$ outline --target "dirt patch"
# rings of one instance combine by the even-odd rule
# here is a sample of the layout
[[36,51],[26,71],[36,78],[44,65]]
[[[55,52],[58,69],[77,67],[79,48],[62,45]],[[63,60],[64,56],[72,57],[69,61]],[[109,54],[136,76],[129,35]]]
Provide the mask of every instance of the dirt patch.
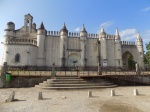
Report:
[[99,110],[99,112],[143,112],[141,110],[135,107],[129,106],[131,105],[121,104],[113,104],[109,103],[111,104],[103,104]]

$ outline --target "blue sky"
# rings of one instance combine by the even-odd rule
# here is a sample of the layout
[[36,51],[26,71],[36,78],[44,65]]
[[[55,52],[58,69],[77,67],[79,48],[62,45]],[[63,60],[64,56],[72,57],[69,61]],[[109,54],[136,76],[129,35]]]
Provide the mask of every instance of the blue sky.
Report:
[[[2,42],[3,40],[4,30],[6,26],[7,22],[11,21],[15,23],[15,25],[16,29],[17,29],[21,28],[24,24],[24,15],[29,13],[33,16],[33,20],[37,25],[37,29],[42,21],[43,21],[46,29],[49,31],[50,30],[54,30],[59,31],[62,27],[63,23],[65,22],[67,27],[70,32],[75,32],[73,31],[79,32],[82,26],[82,24],[84,24],[86,29],[89,33],[98,33],[99,30],[101,26],[104,26],[106,33],[111,34],[115,34],[115,30],[117,26],[118,27],[122,40],[133,41],[137,40],[136,39],[137,32],[139,31],[144,41],[144,45],[150,41],[150,0],[0,0],[0,41]],[[3,45],[1,43],[0,48],[0,60],[2,57]]]

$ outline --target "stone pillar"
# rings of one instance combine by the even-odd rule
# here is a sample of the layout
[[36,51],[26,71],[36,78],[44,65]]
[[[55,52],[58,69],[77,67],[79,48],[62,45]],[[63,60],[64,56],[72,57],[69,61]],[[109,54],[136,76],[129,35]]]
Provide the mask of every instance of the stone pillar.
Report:
[[139,95],[138,89],[134,89],[133,92],[134,97],[135,96]]
[[42,92],[39,92],[38,96],[38,100],[43,100],[43,97]]
[[55,67],[55,63],[53,63],[53,65],[51,75],[51,79],[54,79],[56,75]]
[[12,91],[8,99],[4,100],[7,102],[11,102],[14,101],[15,93],[16,92]]
[[139,64],[137,63],[135,64],[136,68],[136,75],[140,75],[141,74],[140,71]]
[[1,70],[1,80],[0,87],[4,88],[5,86],[6,88],[7,83],[6,85],[6,80],[5,76],[7,69],[7,62],[4,62],[2,67]]
[[89,98],[92,97],[92,91],[88,91],[88,96]]
[[111,96],[115,96],[115,90],[111,90]]

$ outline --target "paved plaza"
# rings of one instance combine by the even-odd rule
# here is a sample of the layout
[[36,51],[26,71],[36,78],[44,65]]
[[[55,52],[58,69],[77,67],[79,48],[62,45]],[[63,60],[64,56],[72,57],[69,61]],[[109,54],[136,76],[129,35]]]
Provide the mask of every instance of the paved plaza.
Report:
[[[92,89],[64,90],[48,90],[37,88],[18,88],[0,89],[0,112],[149,112],[150,108],[150,91],[149,86],[136,86],[134,87],[118,87],[114,88],[96,89]],[[15,101],[11,102],[5,102],[5,101],[9,96],[12,91],[15,91]],[[42,91],[44,100],[38,100],[38,93]],[[138,89],[139,93],[139,95],[134,97],[133,92],[134,89]],[[110,93],[111,93],[111,89],[114,89],[116,95],[112,97]],[[88,99],[88,91],[92,91],[92,97]]]

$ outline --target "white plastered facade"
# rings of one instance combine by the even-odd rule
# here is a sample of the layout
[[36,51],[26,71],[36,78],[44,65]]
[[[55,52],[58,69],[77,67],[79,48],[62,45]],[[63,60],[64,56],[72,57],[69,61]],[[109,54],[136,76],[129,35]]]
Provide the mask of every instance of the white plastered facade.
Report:
[[[144,66],[143,57],[143,43],[141,38],[139,34],[138,34],[136,42],[121,41],[121,37],[119,36],[118,29],[116,30],[116,34],[112,35],[105,33],[103,27],[99,34],[91,34],[87,32],[83,26],[81,33],[73,33],[68,31],[65,25],[63,27],[60,31],[47,31],[44,27],[43,22],[39,29],[36,29],[36,25],[33,21],[33,17],[29,14],[26,14],[24,21],[24,26],[16,31],[15,28],[15,24],[11,22],[7,23],[4,38],[5,38],[4,45],[3,62],[7,62],[8,65],[19,66],[52,66],[53,62],[57,66],[96,66],[100,63],[101,66],[118,66],[122,67],[127,65],[126,60],[123,55],[127,52],[131,53],[134,59],[140,66]],[[16,54],[19,54],[19,61],[16,62]]]

